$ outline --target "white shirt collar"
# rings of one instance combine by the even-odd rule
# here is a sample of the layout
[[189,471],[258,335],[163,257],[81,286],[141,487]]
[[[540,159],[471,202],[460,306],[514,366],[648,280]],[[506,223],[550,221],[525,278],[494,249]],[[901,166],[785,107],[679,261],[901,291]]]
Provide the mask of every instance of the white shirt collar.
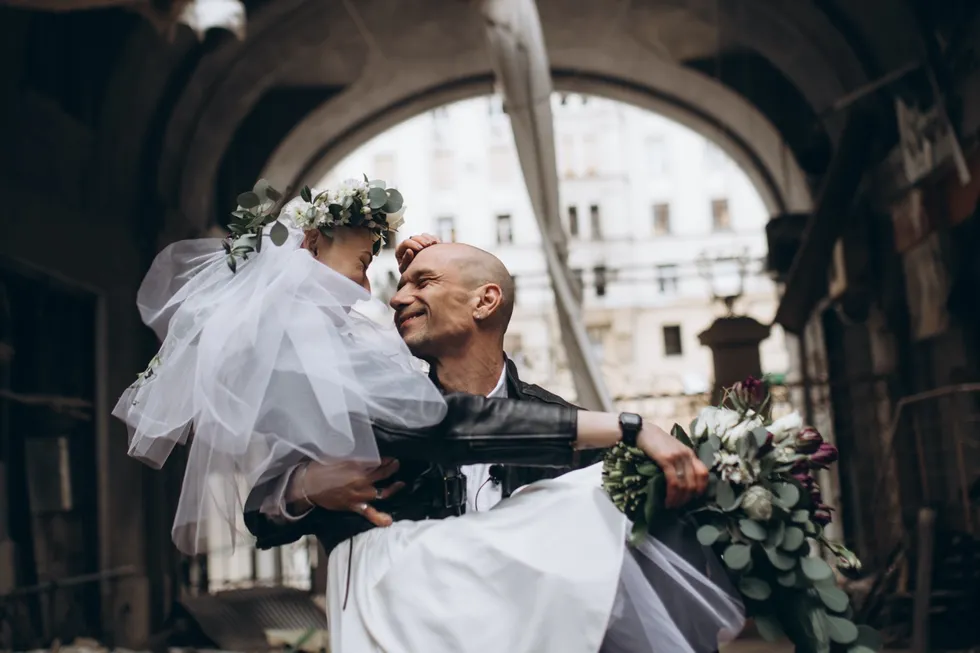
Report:
[[506,379],[507,381],[507,369],[505,364],[497,383],[493,390],[486,396],[491,397],[504,398],[508,397]]

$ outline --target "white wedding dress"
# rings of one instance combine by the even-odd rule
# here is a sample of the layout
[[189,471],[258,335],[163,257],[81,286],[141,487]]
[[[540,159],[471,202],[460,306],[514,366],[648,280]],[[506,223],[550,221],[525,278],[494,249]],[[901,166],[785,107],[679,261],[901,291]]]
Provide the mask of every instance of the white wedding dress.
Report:
[[[158,355],[139,381],[123,394],[113,413],[129,426],[131,454],[159,467],[176,444],[191,444],[172,539],[184,553],[194,554],[208,551],[209,520],[236,524],[249,489],[281,475],[285,461],[297,458],[376,465],[380,460],[371,423],[378,420],[410,429],[438,424],[446,413],[446,404],[432,382],[420,371],[393,326],[366,319],[354,305],[371,300],[366,291],[320,263],[300,248],[303,232],[291,226],[286,243],[278,248],[269,243],[232,271],[218,240],[182,241],[158,254],[140,289],[138,302],[144,320],[164,341]],[[329,615],[333,653],[558,653],[709,652],[742,630],[743,605],[666,546],[648,536],[636,549],[625,545],[629,524],[601,489],[598,465],[526,487],[490,510],[442,520],[403,522],[363,533],[333,549],[328,563]]]
[[[498,651],[517,653],[628,653],[655,651],[667,653],[707,653],[737,636],[744,624],[744,606],[667,546],[648,536],[636,549],[625,545],[630,524],[601,488],[601,465],[594,466],[527,486],[489,511],[438,520],[397,522],[389,528],[369,530],[336,547],[329,557],[327,599],[332,651],[347,653],[486,653]],[[678,625],[678,609],[692,619],[688,625]],[[663,592],[675,593],[664,602]]]

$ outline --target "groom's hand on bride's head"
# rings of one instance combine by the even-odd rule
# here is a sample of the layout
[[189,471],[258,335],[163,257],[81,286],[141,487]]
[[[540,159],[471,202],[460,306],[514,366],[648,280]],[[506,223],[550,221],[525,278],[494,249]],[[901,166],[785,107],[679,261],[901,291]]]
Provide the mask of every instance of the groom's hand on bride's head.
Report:
[[413,261],[416,254],[427,247],[441,242],[437,237],[430,234],[421,234],[410,237],[398,244],[395,251],[395,255],[399,265],[399,271],[403,273]]
[[[376,488],[375,484],[389,478],[399,470],[399,461],[386,457],[376,469],[365,471],[352,465],[340,470],[337,465],[323,465],[309,462],[304,477],[300,480],[305,490],[305,496],[312,504],[331,511],[350,511],[359,514],[376,526],[383,528],[392,524],[392,517],[371,505],[374,502],[386,500],[405,487],[404,482],[395,482],[383,488]],[[345,481],[342,485],[338,485],[338,477]]]

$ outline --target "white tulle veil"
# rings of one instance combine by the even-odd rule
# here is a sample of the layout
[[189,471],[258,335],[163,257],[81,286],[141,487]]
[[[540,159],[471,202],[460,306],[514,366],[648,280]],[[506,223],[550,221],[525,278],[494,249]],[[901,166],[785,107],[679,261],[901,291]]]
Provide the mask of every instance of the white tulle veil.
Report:
[[249,489],[282,473],[289,464],[305,459],[378,465],[379,456],[370,421],[377,420],[413,428],[438,423],[447,410],[439,391],[419,369],[392,324],[380,324],[358,311],[358,306],[373,301],[363,288],[314,259],[301,245],[304,233],[284,217],[288,232],[284,245],[274,247],[266,233],[260,253],[253,253],[232,272],[220,239],[183,240],[166,248],[155,259],[138,292],[138,306],[143,320],[163,342],[148,370],[122,396],[112,413],[127,423],[130,433],[130,454],[157,468],[163,464],[176,444],[191,442],[182,490],[173,527],[173,540],[184,553],[204,553],[214,519],[234,525]]

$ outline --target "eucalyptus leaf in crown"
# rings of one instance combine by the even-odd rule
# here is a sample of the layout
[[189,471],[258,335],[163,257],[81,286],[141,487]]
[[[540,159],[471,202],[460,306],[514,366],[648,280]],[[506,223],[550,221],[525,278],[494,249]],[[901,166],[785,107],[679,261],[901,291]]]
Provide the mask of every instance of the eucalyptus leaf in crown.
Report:
[[765,382],[750,378],[726,391],[721,407],[705,408],[692,424],[690,438],[680,426],[673,426],[672,435],[694,450],[710,472],[709,488],[704,498],[679,512],[667,513],[664,504],[666,481],[662,470],[639,449],[619,444],[605,456],[602,484],[614,503],[633,523],[632,539],[642,537],[657,520],[689,516],[698,523],[697,538],[702,545],[712,548],[725,565],[761,635],[771,641],[787,636],[801,653],[840,651],[867,653],[881,649],[881,637],[873,629],[853,623],[849,598],[837,585],[832,567],[819,556],[819,544],[834,554],[838,569],[860,570],[860,563],[851,551],[824,536],[824,528],[832,519],[831,508],[825,504],[813,472],[828,468],[839,459],[837,449],[811,427],[804,427],[797,412],[772,421],[769,388]]
[[319,191],[304,187],[300,193],[301,202],[291,202],[284,210],[284,215],[293,220],[297,228],[305,230],[317,229],[327,237],[331,237],[334,229],[341,226],[364,227],[372,231],[374,238],[374,254],[378,253],[391,235],[402,225],[405,207],[399,190],[388,188],[383,180],[370,180],[365,174],[362,181],[348,178],[338,188]]
[[281,246],[287,240],[288,230],[285,225],[278,221],[279,209],[283,195],[266,180],[260,179],[251,190],[240,194],[237,199],[238,208],[231,214],[232,218],[228,226],[231,236],[222,242],[225,251],[228,265],[233,273],[237,271],[238,259],[247,260],[249,254],[261,252],[265,228],[270,226],[269,237],[276,246]]

